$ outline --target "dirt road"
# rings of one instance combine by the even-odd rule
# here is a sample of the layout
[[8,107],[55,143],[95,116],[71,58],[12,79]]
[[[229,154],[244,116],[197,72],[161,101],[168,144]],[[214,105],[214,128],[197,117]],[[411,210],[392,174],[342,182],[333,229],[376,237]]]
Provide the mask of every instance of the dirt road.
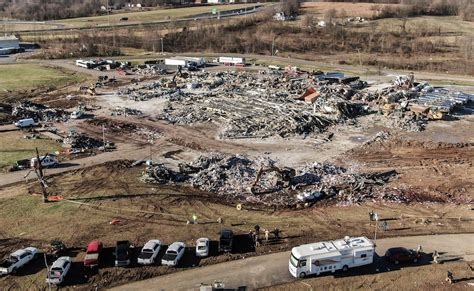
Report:
[[[119,150],[108,152],[95,156],[91,156],[86,158],[74,160],[60,164],[58,167],[45,170],[48,175],[63,173],[105,163],[109,161],[124,159],[144,159],[149,153],[149,149],[130,144],[123,144],[125,145],[120,145]],[[29,170],[21,170],[0,175],[0,187],[2,187],[17,183],[26,180],[25,177]],[[28,180],[32,179],[36,179],[36,175],[34,173],[30,173],[27,178]]]
[[[282,252],[261,256],[189,270],[126,285],[115,288],[112,290],[156,290],[158,286],[160,290],[197,290],[201,283],[211,283],[216,280],[225,282],[226,287],[230,287],[235,288],[239,286],[246,286],[252,289],[271,286],[283,283],[290,282],[296,280],[288,273],[288,266],[289,252]],[[382,256],[388,248],[399,246],[414,248],[422,244],[424,252],[432,252],[434,249],[441,253],[445,252],[450,255],[463,257],[466,261],[474,259],[474,251],[472,248],[472,241],[474,241],[474,234],[454,234],[450,235],[419,236],[381,239],[377,241],[377,247],[376,251],[379,256]]]

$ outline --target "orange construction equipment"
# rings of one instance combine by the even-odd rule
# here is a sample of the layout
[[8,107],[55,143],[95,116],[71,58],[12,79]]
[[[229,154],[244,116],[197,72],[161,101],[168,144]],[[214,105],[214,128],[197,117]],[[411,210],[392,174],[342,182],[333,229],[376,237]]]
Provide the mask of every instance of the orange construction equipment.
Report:
[[64,196],[60,195],[50,195],[52,196],[48,196],[47,200],[50,202],[54,202],[64,200]]

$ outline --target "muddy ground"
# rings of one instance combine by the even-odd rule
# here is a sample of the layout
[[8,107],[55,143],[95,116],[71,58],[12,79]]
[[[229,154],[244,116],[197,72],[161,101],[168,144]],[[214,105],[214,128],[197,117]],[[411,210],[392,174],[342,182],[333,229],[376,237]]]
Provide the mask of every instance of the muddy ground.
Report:
[[[139,248],[149,239],[161,239],[166,245],[178,240],[184,240],[189,247],[183,263],[177,270],[281,250],[287,250],[296,245],[316,240],[337,238],[347,235],[365,235],[372,238],[376,226],[368,221],[368,212],[374,210],[389,223],[389,231],[379,231],[378,237],[420,234],[468,232],[474,231],[474,217],[471,204],[462,202],[474,197],[471,184],[473,155],[471,144],[428,144],[416,142],[400,142],[395,139],[358,147],[350,152],[350,163],[360,162],[364,170],[387,168],[395,169],[401,175],[388,186],[410,189],[425,202],[407,204],[374,202],[357,205],[342,205],[329,201],[321,201],[309,208],[299,209],[266,209],[256,205],[245,205],[240,212],[231,201],[221,201],[211,194],[180,186],[144,184],[138,180],[145,166],[130,167],[129,161],[110,162],[103,165],[51,177],[48,182],[50,193],[65,195],[67,201],[51,204],[42,204],[40,196],[30,195],[39,192],[39,187],[34,183],[13,186],[0,190],[0,195],[15,193],[13,197],[0,200],[2,230],[1,253],[5,254],[21,246],[32,245],[45,249],[51,239],[59,238],[72,248],[70,254],[76,263],[65,285],[80,290],[88,290],[92,287],[107,287],[164,274],[176,270],[160,266],[121,268],[113,267],[113,247],[116,240],[128,239]],[[31,288],[34,284],[46,290],[44,282],[45,272],[42,261],[38,260],[18,275],[0,278],[0,286],[5,289]],[[101,239],[107,248],[99,274],[84,277],[81,263],[87,243],[95,239]],[[216,250],[219,229],[226,227],[233,229],[240,239],[239,248],[229,255],[217,255]],[[278,228],[282,231],[282,239],[272,239],[256,249],[251,246],[246,234],[256,224],[271,230]],[[192,248],[194,240],[203,236],[212,238],[213,253],[211,257],[199,260],[193,255]],[[198,216],[198,225],[187,224],[194,213]],[[121,220],[116,226],[109,223],[114,219]],[[221,225],[216,221],[220,218],[224,221]]]

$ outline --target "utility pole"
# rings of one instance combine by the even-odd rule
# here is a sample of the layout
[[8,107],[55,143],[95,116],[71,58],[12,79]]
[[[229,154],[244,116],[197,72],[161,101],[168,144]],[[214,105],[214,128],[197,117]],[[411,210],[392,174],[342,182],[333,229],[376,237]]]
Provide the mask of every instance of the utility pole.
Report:
[[163,41],[163,37],[160,38],[161,42],[161,54],[164,55],[164,48]]
[[6,20],[6,19],[7,18],[3,17],[4,32],[4,34],[5,38],[7,35]]
[[274,52],[275,40],[275,36],[273,36],[272,43],[271,52],[271,56],[274,56]]
[[378,213],[376,213],[374,214],[375,224],[374,240],[374,245],[376,245],[377,234],[378,224],[379,216],[378,218]]
[[48,202],[48,194],[46,188],[47,187],[46,183],[44,179],[44,174],[43,170],[42,161],[48,156],[48,152],[43,158],[44,159],[40,159],[39,154],[38,148],[36,148],[36,164],[33,165],[35,173],[36,173],[38,180],[42,190],[43,199],[45,203]]
[[[108,21],[108,25],[110,29],[111,26],[110,17],[109,0],[105,0],[107,1],[106,4],[107,15]],[[112,26],[113,36],[113,48],[115,48],[115,28],[116,27]]]
[[152,135],[149,140],[150,145],[149,143],[150,159],[150,161],[153,161],[153,156],[152,147],[154,143],[155,139],[154,133],[152,133]]
[[[44,255],[44,260],[46,267],[47,273],[47,277],[49,280],[50,276],[50,271],[47,261],[47,257],[45,252]],[[51,283],[48,279],[48,290],[51,291]]]
[[106,147],[105,132],[105,127],[103,124],[102,128],[103,138],[103,150],[104,152],[106,151]]

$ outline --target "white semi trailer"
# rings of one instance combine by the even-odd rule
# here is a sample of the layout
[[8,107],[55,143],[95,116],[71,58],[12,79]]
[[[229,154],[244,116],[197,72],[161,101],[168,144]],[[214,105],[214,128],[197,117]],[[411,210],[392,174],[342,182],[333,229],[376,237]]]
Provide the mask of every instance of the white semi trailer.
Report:
[[350,268],[371,264],[373,260],[375,248],[373,243],[366,237],[346,237],[343,239],[331,241],[326,241],[303,245],[292,248],[289,264],[289,270],[292,276],[302,278],[314,274],[318,275],[325,272],[334,272],[338,270],[346,271]]

